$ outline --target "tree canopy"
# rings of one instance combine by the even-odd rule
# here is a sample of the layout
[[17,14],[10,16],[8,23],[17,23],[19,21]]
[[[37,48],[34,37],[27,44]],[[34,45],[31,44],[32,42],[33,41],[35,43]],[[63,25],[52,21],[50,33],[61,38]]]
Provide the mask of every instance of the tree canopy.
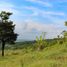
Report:
[[13,21],[9,20],[9,17],[13,14],[9,12],[2,11],[0,14],[0,40],[2,44],[2,57],[4,54],[4,47],[6,42],[9,43],[14,43],[16,41],[17,37],[17,33],[14,32],[15,28],[15,24],[13,24]]

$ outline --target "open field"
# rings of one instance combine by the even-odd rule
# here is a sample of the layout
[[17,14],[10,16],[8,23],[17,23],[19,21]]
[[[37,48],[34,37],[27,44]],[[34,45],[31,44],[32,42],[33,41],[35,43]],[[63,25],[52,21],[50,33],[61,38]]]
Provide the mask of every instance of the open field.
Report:
[[30,47],[21,49],[5,49],[5,55],[3,58],[1,55],[1,50],[0,53],[0,67],[67,67],[67,44],[57,44],[49,47],[47,47],[41,51],[33,50],[34,49]]

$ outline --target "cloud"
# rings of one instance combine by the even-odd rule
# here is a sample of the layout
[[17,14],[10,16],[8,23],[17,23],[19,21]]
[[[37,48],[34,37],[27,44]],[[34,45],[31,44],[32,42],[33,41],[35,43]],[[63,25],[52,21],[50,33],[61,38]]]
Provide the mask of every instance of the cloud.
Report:
[[[18,8],[20,7],[18,7],[12,3],[6,1],[9,1],[7,0],[5,1],[0,1],[0,11],[5,11],[12,12],[14,17],[14,18],[18,16],[22,16],[23,16],[21,9]],[[22,14],[22,15],[21,15],[21,14]]]
[[[51,21],[52,23],[56,23],[62,25],[63,23],[64,21],[65,23],[65,19],[64,18],[66,18],[66,14],[64,12],[56,11],[47,11],[34,7],[30,6],[26,6],[23,8],[31,11],[32,11],[32,14],[26,15],[27,16],[29,17],[27,18],[38,17],[44,18],[43,22],[44,21],[46,20],[44,19],[50,20],[49,24]],[[61,18],[62,16],[63,18]],[[39,18],[39,20],[40,20],[40,19]],[[46,21],[46,23],[47,23],[47,22]]]
[[[22,22],[19,21],[16,21],[16,27],[15,32],[17,32],[19,34],[18,39],[32,40],[35,40],[36,38],[36,36],[40,36],[42,32],[46,32],[46,38],[53,38],[58,36],[56,35],[59,35],[64,29],[65,31],[65,27],[63,26],[62,25],[63,22],[59,21],[55,23],[50,24],[52,23],[47,24],[47,22],[41,23],[37,22],[32,19],[29,18],[24,21],[20,21]],[[19,22],[21,23],[18,23]],[[58,25],[58,23],[59,23],[59,24]]]
[[30,6],[27,6],[22,8],[27,9],[33,11],[34,14],[37,15],[39,14],[44,15],[52,15],[61,16],[65,16],[65,13],[64,12],[60,12],[56,11],[58,12],[52,11],[48,11],[42,10],[38,8]]
[[[15,5],[11,3],[5,2],[0,2],[0,11],[2,11],[3,10],[12,12],[13,14],[12,18],[14,18],[14,22],[16,25],[15,33],[16,31],[19,35],[19,40],[20,38],[23,39],[35,39],[36,37],[37,36],[41,34],[41,32],[47,32],[47,36],[48,38],[55,37],[64,29],[61,24],[65,21],[63,19],[59,19],[55,17],[58,16],[60,16],[65,17],[65,13],[64,12],[60,12],[56,11],[58,12],[52,11],[46,11],[41,9],[35,8],[37,7],[27,6],[26,7],[24,6],[23,8],[19,8]],[[35,16],[41,17],[48,18],[48,20],[52,20],[53,24],[50,24],[50,21],[47,25],[47,22],[45,22],[43,23],[32,20],[33,18],[31,17],[37,17]],[[49,7],[52,6],[50,3],[44,2],[40,0],[26,0],[28,1],[35,2],[39,4],[49,6]],[[32,12],[32,14],[23,14],[23,10],[26,11],[23,9],[31,10]],[[26,18],[21,20],[20,18],[24,18],[24,17]],[[59,22],[60,25],[58,25]],[[41,19],[40,17],[39,19]],[[45,21],[44,19],[43,21]],[[20,17],[21,16],[23,17]],[[30,18],[32,19],[29,19]]]
[[47,2],[39,0],[25,0],[30,2],[34,3],[32,2],[37,3],[40,5],[48,7],[52,7],[53,5]]
[[[63,22],[65,21],[62,19],[60,19],[56,17],[55,16],[65,16],[65,13],[61,12],[60,12],[46,11],[38,9],[39,8],[31,7],[23,7],[23,9],[31,10],[32,12],[32,14],[29,14],[29,16],[26,14],[27,15],[23,14],[26,16],[28,16],[28,18],[25,20],[19,23],[18,22],[20,21],[16,22],[16,31],[19,35],[19,39],[31,39],[29,40],[33,39],[37,38],[35,37],[41,35],[42,32],[47,32],[47,33],[46,37],[49,38],[53,38],[57,36],[59,33],[60,35],[60,31],[61,33],[64,29],[62,25],[65,24]],[[32,16],[41,16],[45,18],[49,18],[47,19],[52,20],[53,24],[49,23],[48,25],[47,22],[41,23],[40,21],[40,23],[33,20],[32,19],[33,19]],[[31,19],[29,19],[30,17]],[[27,21],[27,19],[28,19],[28,20]],[[45,20],[44,19],[44,21],[45,21]],[[53,16],[53,15],[54,15],[54,16]]]
[[0,11],[8,11],[14,13],[15,15],[18,14],[18,11],[12,8],[14,8],[14,5],[8,3],[2,2],[0,5]]
[[[50,32],[58,30],[57,29],[57,27],[61,26],[56,24],[58,26],[56,26],[53,24],[46,24],[45,22],[45,24],[33,21],[30,19],[26,21],[26,26],[25,24],[26,28],[24,28],[30,31],[33,29],[35,29],[42,32],[42,31]],[[50,31],[48,31],[48,30],[49,30]]]
[[[48,2],[57,2],[57,3],[64,3],[64,2],[67,2],[67,0],[45,0],[45,1],[48,1]],[[44,1],[44,0],[43,0]]]
[[[46,37],[47,38],[53,38],[58,36],[56,35],[59,35],[64,29],[65,28],[61,26],[56,24],[46,24],[45,22],[45,24],[33,21],[34,20],[29,19],[27,20],[26,20],[24,25],[22,24],[18,25],[20,26],[19,30],[18,28],[20,36],[19,39],[21,38],[28,39],[35,39],[37,37],[35,36],[40,36],[42,32],[47,32]],[[21,31],[21,35],[20,33]]]
[[62,12],[58,12],[48,11],[44,12],[46,11],[40,11],[44,14],[49,15],[55,15],[60,16],[64,16],[66,15]]

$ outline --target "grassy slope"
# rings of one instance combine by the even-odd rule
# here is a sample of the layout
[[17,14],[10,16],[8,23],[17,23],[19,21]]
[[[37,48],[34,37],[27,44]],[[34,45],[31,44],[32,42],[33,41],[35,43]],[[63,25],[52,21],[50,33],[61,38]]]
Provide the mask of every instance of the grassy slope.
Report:
[[62,45],[60,45],[56,44],[56,45],[49,47],[46,48],[42,51],[33,51],[30,49],[24,49],[10,50],[6,50],[5,53],[5,57],[1,57],[0,55],[0,67],[67,67],[67,45],[66,44]]

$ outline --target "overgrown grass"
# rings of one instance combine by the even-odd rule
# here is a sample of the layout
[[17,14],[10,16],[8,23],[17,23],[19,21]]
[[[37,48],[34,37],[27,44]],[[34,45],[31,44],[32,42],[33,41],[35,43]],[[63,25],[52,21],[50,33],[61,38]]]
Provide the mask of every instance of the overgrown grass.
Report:
[[61,44],[63,45],[59,44],[55,44],[55,45],[48,47],[47,47],[41,51],[34,50],[33,52],[33,49],[29,46],[28,48],[18,49],[13,50],[15,49],[11,49],[5,50],[5,55],[3,58],[1,55],[1,50],[0,53],[0,67],[67,67],[67,44]]

